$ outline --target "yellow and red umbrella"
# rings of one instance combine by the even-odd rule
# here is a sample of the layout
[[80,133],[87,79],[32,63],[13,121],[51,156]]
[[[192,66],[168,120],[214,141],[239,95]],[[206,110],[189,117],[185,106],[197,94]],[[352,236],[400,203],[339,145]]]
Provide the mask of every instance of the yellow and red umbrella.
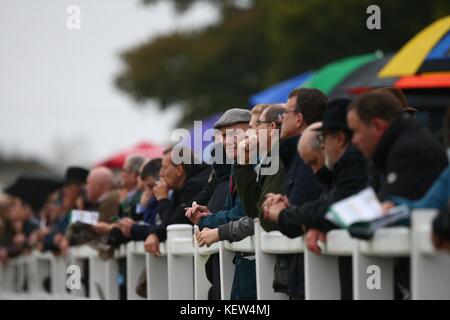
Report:
[[403,89],[450,88],[450,15],[431,24],[420,32],[401,48],[383,68],[379,71],[378,76],[381,78],[397,78],[394,85]]

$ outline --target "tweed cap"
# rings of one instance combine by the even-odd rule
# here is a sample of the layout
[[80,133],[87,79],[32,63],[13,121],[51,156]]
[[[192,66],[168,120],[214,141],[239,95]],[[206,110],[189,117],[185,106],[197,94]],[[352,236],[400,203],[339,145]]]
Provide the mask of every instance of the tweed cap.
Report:
[[213,129],[218,129],[222,127],[236,124],[241,123],[249,123],[251,117],[251,113],[249,110],[245,109],[236,108],[232,108],[232,109],[227,110],[219,119],[214,125]]

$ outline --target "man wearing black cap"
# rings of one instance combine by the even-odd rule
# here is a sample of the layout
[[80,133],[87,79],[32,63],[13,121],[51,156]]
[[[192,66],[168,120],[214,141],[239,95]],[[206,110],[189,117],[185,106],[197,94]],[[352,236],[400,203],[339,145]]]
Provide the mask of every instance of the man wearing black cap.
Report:
[[[284,201],[265,204],[265,214],[268,219],[278,223],[281,231],[288,225],[298,225],[298,236],[303,235],[303,228],[307,228],[306,241],[308,249],[320,255],[320,249],[317,244],[320,239],[325,239],[325,233],[337,227],[324,218],[331,204],[348,197],[366,188],[368,179],[367,162],[361,153],[351,143],[351,134],[346,121],[347,107],[351,100],[346,99],[339,99],[330,102],[325,112],[323,123],[320,129],[323,137],[326,170],[328,171],[328,177],[321,182],[325,184],[326,189],[318,200],[306,203],[299,207],[291,206]],[[340,258],[341,294],[342,299],[351,299],[352,295],[351,276],[351,260]]]
[[[302,225],[324,231],[329,231],[334,226],[323,218],[330,204],[354,194],[366,187],[367,183],[367,163],[363,156],[355,146],[351,144],[351,132],[348,128],[346,121],[346,108],[351,100],[341,99],[330,102],[326,110],[322,126],[319,130],[322,132],[324,146],[325,162],[328,172],[328,179],[324,179],[327,188],[319,200],[306,203],[299,208],[292,206],[286,209],[285,202],[266,203],[266,210],[265,214],[273,221],[278,221],[278,224],[291,223]],[[302,234],[301,228],[298,235]]]
[[71,210],[76,208],[76,202],[82,194],[83,187],[85,186],[87,177],[89,172],[88,170],[80,167],[70,167],[66,170],[63,189],[62,210],[63,214],[59,217],[53,225],[48,235],[43,239],[43,250],[59,251],[64,254],[65,254],[69,245],[68,240],[63,236],[68,226],[70,217]]

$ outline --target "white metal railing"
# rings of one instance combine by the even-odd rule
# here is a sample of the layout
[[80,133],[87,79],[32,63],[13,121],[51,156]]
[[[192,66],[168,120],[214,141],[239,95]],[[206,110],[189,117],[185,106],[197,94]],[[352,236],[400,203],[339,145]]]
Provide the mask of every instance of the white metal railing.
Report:
[[[205,263],[211,254],[219,254],[220,265],[221,299],[229,299],[234,276],[234,268],[233,259],[236,252],[254,253],[256,268],[257,299],[287,299],[286,295],[273,292],[272,285],[275,259],[277,254],[305,253],[305,287],[306,299],[340,299],[340,287],[338,265],[338,257],[346,256],[352,258],[353,274],[353,299],[392,299],[394,294],[394,259],[400,257],[411,257],[411,290],[413,299],[450,299],[450,255],[435,250],[430,239],[431,223],[436,213],[432,210],[417,210],[413,213],[411,229],[404,227],[392,227],[378,230],[370,241],[357,240],[350,237],[346,230],[334,230],[328,233],[326,243],[321,246],[322,252],[320,256],[306,250],[302,238],[289,239],[277,231],[271,232],[264,232],[256,218],[255,223],[255,235],[234,243],[223,241],[216,243],[209,247],[199,247],[193,235],[193,227],[189,225],[172,225],[167,228],[167,241],[160,244],[160,256],[156,257],[145,252],[143,242],[131,242],[115,251],[113,259],[100,260],[96,251],[86,246],[70,248],[68,257],[64,258],[53,254],[36,252],[9,260],[7,264],[0,266],[0,291],[22,293],[27,282],[27,293],[38,294],[45,294],[43,283],[46,278],[50,279],[50,296],[85,297],[84,290],[74,290],[69,294],[66,288],[66,269],[69,264],[79,265],[83,274],[85,263],[89,269],[89,298],[119,299],[117,276],[119,272],[117,259],[126,258],[127,264],[127,299],[143,299],[134,292],[140,276],[145,269],[147,284],[147,299],[207,299],[208,291],[211,285],[206,278]],[[379,270],[379,286],[370,286],[367,281]]]
[[305,250],[305,274],[309,275],[305,277],[305,295],[306,299],[341,299],[338,259],[338,257],[351,256],[355,240],[351,238],[346,230],[334,230],[327,233],[327,239],[326,243],[321,245],[321,255],[317,255],[308,250]]

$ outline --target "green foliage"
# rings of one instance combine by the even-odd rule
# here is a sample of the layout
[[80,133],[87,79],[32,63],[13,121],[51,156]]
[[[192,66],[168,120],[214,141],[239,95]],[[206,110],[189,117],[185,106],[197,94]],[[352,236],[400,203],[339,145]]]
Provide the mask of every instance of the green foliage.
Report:
[[[213,0],[220,11],[222,18],[217,24],[198,31],[188,31],[161,36],[123,53],[124,70],[116,79],[116,85],[138,101],[143,102],[149,99],[156,99],[163,109],[180,102],[184,108],[184,115],[181,124],[188,125],[192,120],[199,119],[234,106],[246,107],[249,95],[286,78],[316,68],[335,59],[347,56],[372,52],[378,49],[388,52],[396,51],[420,30],[438,18],[450,13],[450,4],[447,0],[425,1],[397,0],[393,1],[347,0],[332,1],[328,0],[254,0],[250,8],[238,7],[238,1],[229,0],[225,1]],[[381,7],[381,30],[367,30],[366,25],[366,8],[373,3]],[[181,14],[195,2],[203,0],[171,0]],[[141,0],[150,5],[158,0]]]

